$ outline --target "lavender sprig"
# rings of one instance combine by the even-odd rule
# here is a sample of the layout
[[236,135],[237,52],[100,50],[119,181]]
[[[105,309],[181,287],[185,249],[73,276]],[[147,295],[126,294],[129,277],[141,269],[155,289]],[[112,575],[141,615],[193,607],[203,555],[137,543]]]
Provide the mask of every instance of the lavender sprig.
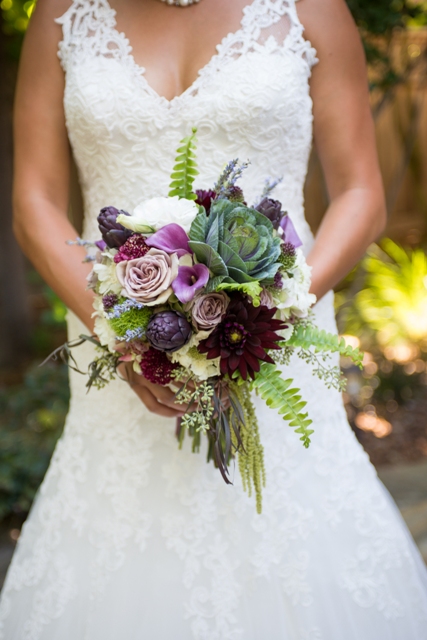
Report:
[[115,304],[111,311],[105,313],[106,318],[110,320],[116,318],[120,318],[122,314],[123,314],[133,308],[141,309],[145,306],[143,304],[133,299],[129,298],[122,303]]
[[278,178],[266,178],[263,190],[260,196],[256,201],[252,207],[256,208],[264,198],[269,197],[272,192],[276,187],[276,186],[282,182],[283,177]]
[[239,159],[237,158],[229,162],[225,167],[214,187],[214,190],[217,195],[217,199],[225,198],[229,195],[229,191],[234,187],[236,182],[241,176],[243,172],[249,165],[249,161],[239,164]]

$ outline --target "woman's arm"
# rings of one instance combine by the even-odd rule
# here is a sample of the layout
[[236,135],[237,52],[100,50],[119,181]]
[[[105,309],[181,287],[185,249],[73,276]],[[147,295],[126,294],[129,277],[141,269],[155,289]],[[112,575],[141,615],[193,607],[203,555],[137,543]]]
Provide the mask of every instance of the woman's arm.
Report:
[[[67,217],[69,193],[70,153],[63,107],[64,77],[57,55],[58,43],[61,37],[60,27],[54,23],[54,19],[66,10],[70,0],[38,0],[37,7],[31,20],[22,51],[15,103],[14,129],[15,133],[15,157],[13,199],[14,203],[14,230],[19,243],[25,253],[45,280],[67,305],[89,329],[93,331],[93,293],[86,289],[86,277],[90,270],[90,265],[82,263],[86,251],[80,247],[66,245],[67,240],[75,238],[77,234]],[[183,410],[181,406],[174,404],[174,394],[168,389],[150,383],[141,376],[134,376],[129,368],[123,365],[123,373],[129,380],[136,393],[151,411],[169,417],[182,416]]]
[[330,204],[319,229],[308,261],[312,266],[312,291],[320,298],[333,287],[353,268],[368,246],[383,231],[386,220],[386,209],[381,176],[378,162],[373,122],[370,109],[366,65],[362,46],[358,32],[347,6],[343,0],[302,0],[298,4],[299,16],[306,29],[306,36],[317,50],[319,62],[314,68],[311,83],[314,114],[314,142],[323,170],[330,199]]

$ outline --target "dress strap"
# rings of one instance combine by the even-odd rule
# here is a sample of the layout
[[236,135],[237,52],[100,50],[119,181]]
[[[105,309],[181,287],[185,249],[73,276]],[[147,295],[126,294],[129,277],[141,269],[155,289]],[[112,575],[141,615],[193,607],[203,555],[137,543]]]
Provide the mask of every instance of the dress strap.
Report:
[[318,62],[315,48],[303,36],[304,28],[299,18],[295,5],[298,0],[253,0],[244,10],[241,33],[246,36],[247,40],[252,42],[252,48],[257,44],[274,47],[273,42],[285,50],[289,50],[302,57],[307,63],[310,69]]
[[88,54],[95,55],[104,55],[110,57],[118,57],[119,54],[128,53],[129,43],[115,31],[115,18],[116,12],[110,6],[106,0],[73,0],[66,12],[54,21],[62,26],[63,36],[58,46],[58,55],[65,72],[69,67],[71,61],[78,57],[84,56]]

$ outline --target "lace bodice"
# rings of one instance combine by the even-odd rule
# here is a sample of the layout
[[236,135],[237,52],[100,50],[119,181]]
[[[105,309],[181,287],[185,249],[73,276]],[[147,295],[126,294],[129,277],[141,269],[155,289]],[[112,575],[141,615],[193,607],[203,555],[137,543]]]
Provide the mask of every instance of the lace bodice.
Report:
[[225,162],[235,157],[252,162],[241,183],[249,200],[254,199],[262,189],[265,178],[284,177],[276,194],[293,218],[302,237],[309,243],[310,233],[303,216],[303,188],[312,134],[312,108],[309,90],[311,67],[316,61],[315,50],[304,38],[293,0],[254,0],[244,8],[239,30],[225,36],[210,61],[200,70],[197,78],[185,92],[171,100],[159,96],[146,81],[143,68],[136,64],[128,39],[116,30],[115,13],[106,0],[76,0],[58,21],[64,28],[58,54],[66,74],[66,86],[64,99],[67,127],[79,171],[85,205],[85,237],[97,237],[95,220],[100,208],[110,204],[130,210],[142,199],[166,193],[178,141],[196,125],[198,129],[198,158],[200,173],[196,184],[198,188],[211,186]]

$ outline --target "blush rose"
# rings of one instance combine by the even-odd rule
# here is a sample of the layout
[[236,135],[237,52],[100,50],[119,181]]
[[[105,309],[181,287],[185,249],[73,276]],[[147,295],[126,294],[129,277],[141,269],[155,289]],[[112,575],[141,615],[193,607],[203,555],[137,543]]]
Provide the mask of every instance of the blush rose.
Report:
[[122,294],[132,298],[148,306],[165,303],[171,294],[172,290],[171,284],[178,274],[178,268],[179,260],[176,254],[169,255],[164,251],[152,248],[142,257],[118,263],[116,267],[117,278],[122,286]]

